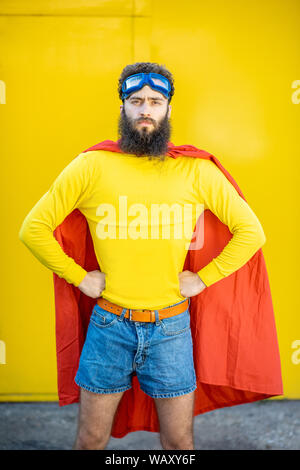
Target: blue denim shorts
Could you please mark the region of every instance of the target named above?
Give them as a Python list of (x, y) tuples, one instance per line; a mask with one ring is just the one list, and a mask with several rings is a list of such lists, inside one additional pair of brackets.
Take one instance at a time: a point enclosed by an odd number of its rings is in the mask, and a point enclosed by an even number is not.
[(81, 354), (75, 381), (77, 385), (92, 392), (104, 394), (121, 392), (132, 388), (132, 375), (137, 375), (141, 390), (148, 395), (154, 398), (162, 398), (179, 396), (192, 392), (197, 388), (193, 357), (193, 347), (190, 323), (190, 315), (189, 308), (182, 313), (162, 320), (158, 320), (158, 311), (155, 311), (155, 322), (140, 322), (125, 318), (125, 307), (119, 316), (108, 311), (96, 304), (92, 312), (84, 345)]

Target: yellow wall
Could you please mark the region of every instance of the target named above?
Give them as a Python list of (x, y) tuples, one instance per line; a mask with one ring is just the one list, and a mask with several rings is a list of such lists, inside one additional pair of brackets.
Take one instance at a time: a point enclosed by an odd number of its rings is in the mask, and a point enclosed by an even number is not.
[(25, 215), (48, 188), (58, 174), (78, 153), (101, 140), (117, 138), (117, 122), (120, 103), (117, 94), (117, 81), (123, 67), (136, 61), (154, 61), (164, 64), (174, 73), (176, 90), (172, 103), (173, 143), (178, 144), (193, 144), (214, 154), (237, 181), (249, 203), (258, 216), (265, 230), (267, 241), (263, 249), (267, 265), (272, 292), (282, 364), (285, 398), (300, 398), (300, 352), (299, 251), (297, 246), (299, 225), (299, 118), (300, 114), (299, 25), (300, 4), (298, 0), (228, 1), (163, 0), (57, 1), (2, 0), (0, 6), (0, 108), (2, 181), (1, 280), (0, 355), (0, 400), (57, 400), (55, 341), (54, 333), (55, 323), (52, 273), (39, 263), (18, 239), (18, 232)]

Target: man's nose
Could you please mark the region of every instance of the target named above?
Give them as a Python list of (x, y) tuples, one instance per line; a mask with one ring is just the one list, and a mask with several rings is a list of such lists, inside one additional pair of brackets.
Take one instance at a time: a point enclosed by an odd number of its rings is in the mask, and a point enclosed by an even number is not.
[(149, 103), (145, 102), (144, 102), (140, 109), (140, 114), (143, 116), (150, 116), (151, 114), (151, 109)]

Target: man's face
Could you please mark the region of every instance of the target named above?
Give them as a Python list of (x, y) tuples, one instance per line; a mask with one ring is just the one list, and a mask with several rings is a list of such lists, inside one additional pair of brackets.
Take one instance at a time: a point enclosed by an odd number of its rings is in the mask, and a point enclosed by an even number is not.
[(125, 153), (133, 153), (137, 155), (143, 155), (162, 156), (167, 150), (167, 146), (171, 131), (169, 119), (171, 112), (171, 107), (168, 103), (168, 99), (162, 94), (152, 89), (146, 84), (142, 89), (130, 95), (120, 107), (121, 114), (119, 121), (120, 147)]

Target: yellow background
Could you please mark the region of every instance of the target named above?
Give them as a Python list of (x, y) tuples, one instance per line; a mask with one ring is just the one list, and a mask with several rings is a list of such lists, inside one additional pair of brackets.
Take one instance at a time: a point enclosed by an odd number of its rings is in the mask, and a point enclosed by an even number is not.
[(227, 1), (165, 0), (54, 1), (2, 0), (0, 4), (0, 38), (1, 218), (1, 308), (0, 331), (0, 401), (57, 400), (54, 301), (52, 273), (37, 261), (17, 238), (21, 223), (31, 208), (46, 191), (59, 173), (77, 154), (96, 143), (108, 139), (116, 140), (120, 100), (117, 94), (117, 80), (124, 66), (137, 61), (152, 61), (166, 65), (175, 76), (175, 93), (171, 118), (173, 129), (172, 142), (177, 145), (191, 144), (213, 153), (234, 178), (263, 225), (267, 240), (263, 249), (271, 286), (282, 364), (285, 398), (300, 398), (300, 355), (299, 248), (298, 244), (299, 222), (300, 155), (299, 148), (300, 86), (300, 32), (299, 23), (300, 5), (298, 0)]

